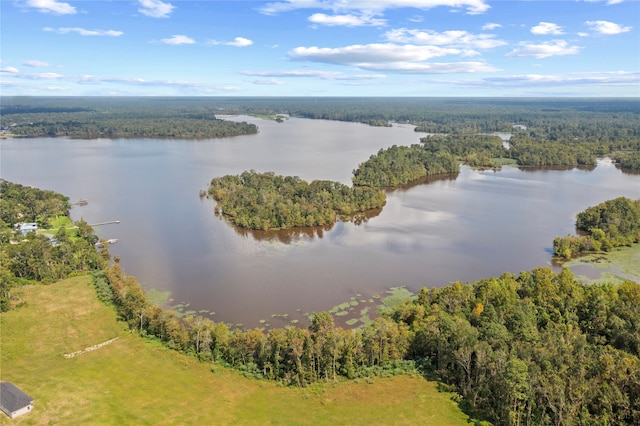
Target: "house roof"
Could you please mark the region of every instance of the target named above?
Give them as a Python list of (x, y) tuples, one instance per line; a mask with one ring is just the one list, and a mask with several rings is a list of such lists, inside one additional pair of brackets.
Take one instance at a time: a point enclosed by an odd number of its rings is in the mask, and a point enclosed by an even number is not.
[(33, 399), (10, 382), (0, 382), (0, 406), (4, 412), (14, 412), (29, 405), (33, 402)]

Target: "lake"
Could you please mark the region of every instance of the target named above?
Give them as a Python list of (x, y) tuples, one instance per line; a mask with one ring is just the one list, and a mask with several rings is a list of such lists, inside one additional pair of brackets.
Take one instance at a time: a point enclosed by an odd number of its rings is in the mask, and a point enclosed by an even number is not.
[(171, 293), (169, 304), (212, 315), (212, 319), (248, 327), (305, 323), (305, 313), (329, 309), (344, 302), (350, 302), (343, 319), (359, 317), (363, 309), (372, 308), (390, 287), (404, 286), (414, 292), (423, 286), (443, 286), (453, 281), (470, 281), (551, 264), (552, 238), (575, 233), (575, 214), (588, 207), (618, 196), (640, 199), (640, 175), (624, 173), (604, 159), (593, 169), (522, 169), (506, 166), (500, 171), (477, 171), (463, 166), (457, 176), (429, 180), (388, 192), (384, 209), (361, 223), (339, 222), (332, 227), (264, 233), (238, 230), (213, 213), (215, 201), (197, 196), (213, 177), (250, 170), (298, 176), (306, 180), (327, 179), (350, 184), (352, 170), (381, 148), (418, 143), (423, 134), (414, 132), (412, 126), (370, 127), (362, 124), (292, 118), (282, 123), (244, 116), (226, 118), (257, 123), (259, 134), (203, 141), (118, 139), (114, 140), (18, 139), (0, 140), (1, 178), (69, 195), (72, 202), (85, 197), (90, 204), (72, 209), (72, 219), (84, 218), (90, 223), (119, 220), (120, 224), (95, 227), (100, 237), (120, 239), (109, 251), (119, 257), (126, 273), (136, 276), (144, 288)]

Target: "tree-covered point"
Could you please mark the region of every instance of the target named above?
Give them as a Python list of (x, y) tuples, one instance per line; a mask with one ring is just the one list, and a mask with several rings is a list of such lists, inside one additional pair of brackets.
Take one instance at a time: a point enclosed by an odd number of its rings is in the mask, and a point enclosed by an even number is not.
[(576, 221), (576, 228), (587, 234), (582, 236), (574, 236), (556, 237), (553, 242), (554, 255), (569, 258), (582, 252), (591, 251), (609, 250), (615, 247), (628, 246), (640, 242), (640, 199), (632, 200), (625, 197), (620, 197), (615, 199), (606, 201), (583, 211), (577, 214)]
[(71, 207), (68, 197), (50, 190), (43, 190), (33, 187), (19, 184), (0, 179), (0, 219), (7, 225), (13, 225), (19, 222), (37, 222), (46, 226), (49, 219), (58, 216), (69, 216), (69, 211)]
[(227, 216), (232, 223), (243, 228), (266, 230), (275, 230), (296, 227), (322, 225), (334, 223), (339, 215), (349, 216), (364, 211), (381, 208), (385, 203), (385, 195), (381, 190), (368, 187), (349, 187), (338, 182), (315, 180), (310, 183), (297, 177), (276, 175), (272, 172), (259, 173), (253, 171), (246, 171), (239, 175), (229, 175), (212, 179), (207, 193), (217, 201), (216, 210)]
[(381, 149), (376, 155), (372, 155), (368, 160), (361, 164), (353, 172), (353, 184), (357, 186), (380, 187), (393, 187), (405, 184), (426, 176), (453, 173), (457, 173), (459, 168), (457, 159), (448, 152), (431, 152), (423, 146), (415, 144), (409, 147), (403, 146), (393, 146), (387, 149)]
[(640, 150), (639, 152), (629, 153), (621, 153), (613, 156), (613, 158), (617, 164), (619, 164), (621, 168), (625, 169), (630, 170), (640, 171)]

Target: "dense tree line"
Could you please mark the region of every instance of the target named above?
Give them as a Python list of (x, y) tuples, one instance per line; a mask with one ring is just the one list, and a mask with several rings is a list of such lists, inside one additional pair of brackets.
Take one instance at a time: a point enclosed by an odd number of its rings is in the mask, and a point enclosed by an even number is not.
[(244, 122), (237, 122), (218, 119), (214, 116), (216, 111), (213, 105), (189, 102), (173, 102), (169, 99), (117, 98), (110, 99), (100, 98), (89, 98), (84, 101), (78, 98), (56, 98), (47, 102), (43, 101), (38, 98), (17, 99), (2, 106), (0, 118), (0, 125), (15, 135), (29, 137), (53, 137), (64, 136), (87, 139), (104, 138), (175, 138), (194, 139), (217, 138), (257, 133), (257, 126)]
[(95, 245), (98, 240), (91, 227), (83, 220), (77, 222), (73, 230), (62, 227), (55, 231), (53, 238), (33, 232), (24, 235), (13, 226), (19, 222), (37, 222), (45, 228), (49, 226), (49, 220), (57, 216), (68, 216), (70, 207), (68, 197), (52, 191), (47, 191), (2, 180), (0, 184), (0, 211), (2, 216), (0, 222), (0, 310), (5, 311), (11, 308), (11, 289), (19, 285), (34, 281), (50, 283), (69, 276), (74, 273), (102, 269), (108, 263), (108, 253), (105, 249), (97, 251)]
[(417, 180), (421, 177), (458, 172), (458, 161), (449, 152), (430, 152), (422, 146), (417, 144), (409, 147), (395, 145), (387, 149), (381, 149), (377, 154), (372, 156), (353, 171), (352, 181), (355, 186), (384, 187), (394, 187)]
[(258, 173), (252, 170), (235, 176), (229, 175), (212, 179), (207, 193), (217, 201), (216, 211), (221, 212), (234, 224), (243, 228), (267, 230), (284, 229), (295, 227), (333, 224), (339, 215), (349, 216), (369, 210), (381, 208), (385, 202), (385, 195), (381, 190), (367, 187), (349, 187), (338, 182), (316, 180), (309, 183), (297, 177), (276, 175), (272, 172)]
[(615, 247), (631, 245), (640, 242), (640, 200), (631, 200), (625, 197), (619, 197), (588, 208), (576, 215), (576, 228), (586, 235), (574, 236), (556, 237), (553, 242), (553, 249), (556, 256), (568, 258), (583, 252), (594, 251), (608, 251)]
[(499, 425), (597, 425), (608, 424), (627, 425), (640, 424), (640, 284), (628, 280), (620, 285), (585, 285), (578, 282), (570, 271), (566, 269), (557, 274), (545, 267), (515, 275), (506, 273), (497, 278), (484, 279), (471, 284), (456, 283), (441, 289), (422, 289), (417, 298), (398, 308), (392, 315), (396, 321), (409, 327), (410, 341), (407, 357), (423, 365), (455, 388), (476, 411)]
[(592, 166), (596, 165), (596, 154), (602, 151), (598, 143), (582, 143), (541, 140), (524, 135), (515, 135), (509, 140), (510, 148), (505, 152), (505, 156), (516, 160), (518, 165), (527, 166), (567, 166), (588, 165)]
[(4, 222), (1, 226), (13, 225), (19, 222), (38, 222), (45, 227), (49, 219), (58, 216), (69, 216), (69, 211), (71, 207), (68, 197), (53, 191), (45, 190), (19, 184), (0, 179), (0, 219)]
[(546, 267), (465, 284), (458, 282), (444, 288), (420, 290), (417, 298), (384, 313), (371, 324), (361, 329), (346, 330), (336, 326), (330, 314), (321, 311), (313, 316), (307, 329), (290, 326), (267, 331), (235, 329), (199, 316), (180, 319), (175, 313), (161, 310), (148, 302), (133, 278), (124, 275), (117, 263), (96, 278), (96, 285), (111, 289), (117, 309), (132, 329), (159, 339), (170, 347), (218, 364), (229, 365), (252, 377), (268, 379), (303, 387), (316, 381), (411, 372), (417, 366), (424, 374), (435, 374), (462, 395), (469, 410), (500, 425), (636, 424), (640, 419), (640, 345), (640, 284), (629, 281), (619, 285), (583, 285), (567, 269), (557, 274)]
[(311, 319), (308, 329), (290, 326), (280, 329), (273, 329), (266, 333), (259, 329), (230, 329), (225, 323), (216, 323), (200, 316), (179, 318), (175, 312), (165, 311), (150, 303), (133, 277), (125, 275), (117, 262), (103, 272), (94, 274), (94, 283), (104, 301), (114, 304), (119, 314), (129, 325), (131, 329), (161, 340), (171, 348), (192, 354), (202, 359), (234, 367), (253, 377), (269, 379), (300, 386), (305, 386), (319, 380), (335, 380), (339, 377), (355, 378), (373, 375), (415, 371), (413, 362), (402, 360), (409, 346), (409, 336), (408, 327), (389, 318), (379, 318), (362, 330), (346, 330), (336, 326), (332, 316), (325, 312), (316, 313)]
[(614, 155), (614, 161), (622, 167), (620, 168), (631, 170), (640, 171), (640, 152), (635, 152), (633, 153), (626, 153)]

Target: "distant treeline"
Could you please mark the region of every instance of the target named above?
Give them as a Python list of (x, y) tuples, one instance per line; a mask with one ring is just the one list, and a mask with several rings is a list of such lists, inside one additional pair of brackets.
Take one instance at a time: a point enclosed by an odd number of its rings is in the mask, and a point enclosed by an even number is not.
[(84, 139), (107, 138), (172, 138), (195, 139), (218, 138), (257, 133), (257, 126), (244, 122), (236, 122), (217, 119), (213, 105), (201, 104), (164, 102), (160, 100), (137, 98), (54, 98), (45, 102), (38, 98), (21, 98), (7, 103), (0, 107), (0, 126), (14, 135), (28, 137), (52, 137), (65, 136)]
[[(376, 126), (388, 126), (392, 123), (409, 123), (416, 126), (417, 131), (449, 136), (444, 142), (472, 142), (464, 148), (465, 154), (453, 153), (460, 161), (475, 167), (497, 167), (494, 158), (501, 157), (513, 159), (522, 166), (594, 165), (596, 157), (611, 156), (622, 168), (640, 170), (640, 104), (637, 99), (579, 99), (475, 98), (471, 99), (439, 98), (236, 98), (210, 97), (188, 98), (59, 97), (51, 98), (24, 97), (10, 98), (3, 97), (0, 109), (0, 127), (6, 132), (23, 136), (69, 136), (79, 138), (105, 138), (128, 137), (153, 138), (213, 138), (255, 133), (258, 129), (254, 125), (215, 119), (218, 114), (243, 114), (263, 116), (286, 114), (297, 117), (358, 122)], [(487, 141), (473, 139), (478, 135), (494, 132), (512, 133), (509, 150), (485, 146)]]
[(575, 236), (556, 237), (553, 242), (553, 249), (556, 256), (568, 258), (584, 252), (593, 251), (608, 251), (615, 247), (630, 246), (640, 242), (640, 200), (631, 200), (625, 197), (621, 197), (606, 201), (596, 206), (590, 207), (576, 215), (576, 228), (587, 235)]

